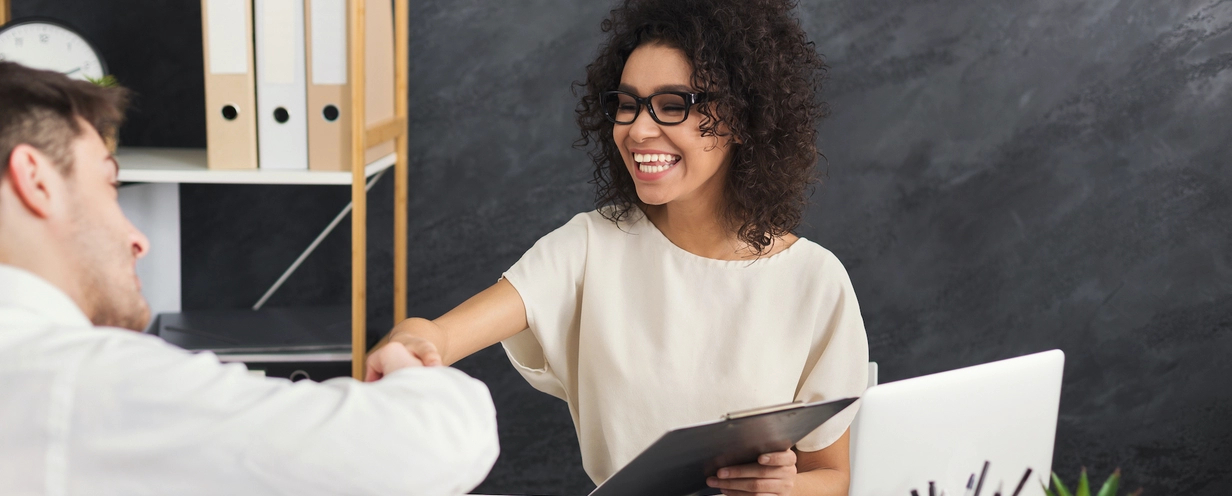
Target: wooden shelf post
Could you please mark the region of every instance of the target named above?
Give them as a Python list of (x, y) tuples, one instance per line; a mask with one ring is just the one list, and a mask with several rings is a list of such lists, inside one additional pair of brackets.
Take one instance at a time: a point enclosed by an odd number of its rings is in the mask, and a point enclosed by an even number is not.
[(0, 0), (0, 25), (7, 23), (11, 18), (11, 9), (10, 0)]
[(408, 168), (408, 134), (409, 124), (408, 117), (409, 13), (408, 0), (395, 0), (394, 16), (395, 24), (395, 93), (396, 119), (401, 126), (401, 132), (396, 139), (395, 151), (397, 155), (394, 173), (394, 186), (393, 271), (393, 313), (395, 325), (407, 317), (407, 284), (408, 270), (407, 261), (408, 235), (407, 231), (409, 175)]
[(409, 13), (408, 0), (393, 0), (394, 25), (395, 87), (395, 118), (369, 127), (366, 123), (365, 78), (365, 27), (366, 0), (349, 0), (349, 64), (352, 117), (351, 123), (352, 215), (352, 370), (353, 378), (364, 380), (366, 349), (366, 233), (367, 197), (365, 183), (365, 152), (369, 146), (395, 139), (394, 246), (394, 324), (406, 318), (407, 284), (407, 212), (408, 200), (407, 113), (409, 31)]
[(351, 93), (350, 105), (352, 110), (351, 123), (352, 212), (352, 365), (352, 376), (358, 380), (364, 380), (366, 348), (366, 233), (367, 196), (365, 187), (364, 158), (366, 148), (365, 90), (365, 0), (349, 0), (349, 52), (348, 57)]

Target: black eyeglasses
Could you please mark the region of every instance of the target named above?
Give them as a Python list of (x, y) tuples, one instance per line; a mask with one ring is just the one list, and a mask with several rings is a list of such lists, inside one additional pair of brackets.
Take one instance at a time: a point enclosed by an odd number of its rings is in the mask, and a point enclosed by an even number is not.
[(606, 117), (613, 123), (623, 125), (632, 124), (638, 116), (643, 106), (647, 107), (653, 120), (662, 125), (676, 125), (687, 119), (692, 106), (706, 101), (707, 93), (693, 93), (672, 91), (655, 93), (643, 98), (624, 91), (615, 90), (601, 93), (601, 101)]

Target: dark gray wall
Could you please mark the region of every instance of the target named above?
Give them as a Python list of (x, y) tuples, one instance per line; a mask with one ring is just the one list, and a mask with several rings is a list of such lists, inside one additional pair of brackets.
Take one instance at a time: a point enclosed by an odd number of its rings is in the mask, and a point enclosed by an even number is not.
[(1224, 358), (1232, 346), (1232, 198), (1232, 1), (929, 1), (810, 2), (802, 10), (806, 24), (833, 65), (833, 115), (821, 137), (831, 160), (831, 182), (817, 197), (805, 232), (818, 237), (847, 264), (863, 304), (873, 358), (884, 363), (889, 380), (1055, 347), (1068, 353), (1054, 467), (1072, 478), (1083, 464), (1101, 475), (1123, 466), (1130, 486), (1145, 485), (1151, 494), (1232, 494), (1230, 435), (1232, 365)]
[[(801, 234), (830, 248), (846, 263), (861, 300), (874, 358), (890, 381), (1051, 348), (1066, 350), (1067, 364), (1054, 467), (1068, 478), (1085, 465), (1101, 476), (1120, 465), (1130, 487), (1144, 486), (1149, 494), (1223, 495), (1232, 490), (1232, 393), (1232, 244), (1232, 3), (1227, 0), (840, 0), (806, 0), (798, 10), (802, 23), (833, 66), (828, 98), (835, 113), (821, 128), (829, 181), (817, 191)], [(595, 51), (607, 2), (558, 0), (412, 1), (411, 79), (411, 312), (432, 318), (490, 284), (539, 237), (591, 205), (587, 159), (570, 145), (575, 137), (570, 87)], [(346, 188), (183, 185), (185, 307), (242, 307), (251, 304), (348, 199)], [(48, 15), (73, 22), (98, 44), (118, 77), (142, 95), (122, 138), (128, 145), (204, 146), (199, 3), (191, 0), (159, 1), (15, 0), (15, 15)], [(565, 405), (530, 389), (492, 347), (459, 364), (491, 386), (500, 412), (503, 454), (481, 492), (579, 494), (588, 489)], [(270, 304), (345, 304), (349, 288), (345, 223)], [(383, 332), (389, 315), (391, 186), (387, 178), (371, 193), (370, 285), (372, 334)]]

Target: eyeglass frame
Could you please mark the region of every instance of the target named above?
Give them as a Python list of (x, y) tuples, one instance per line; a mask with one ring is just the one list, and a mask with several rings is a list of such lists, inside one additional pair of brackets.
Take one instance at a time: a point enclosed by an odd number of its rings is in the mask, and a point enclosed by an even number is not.
[[(640, 97), (629, 92), (620, 90), (609, 90), (600, 94), (600, 104), (603, 108), (603, 112), (609, 121), (617, 125), (632, 125), (640, 115), (640, 111), (645, 107), (654, 121), (662, 126), (671, 126), (680, 124), (687, 120), (692, 106), (707, 102), (709, 94), (705, 92), (694, 93), (679, 91), (665, 91), (653, 93), (645, 97)], [(655, 96), (669, 94), (681, 97), (685, 101), (684, 117), (678, 122), (667, 123), (661, 120), (655, 112), (651, 101)], [(633, 118), (627, 122), (617, 121), (615, 116), (609, 114), (606, 108), (606, 102), (609, 95), (625, 95), (633, 99), (637, 106)]]

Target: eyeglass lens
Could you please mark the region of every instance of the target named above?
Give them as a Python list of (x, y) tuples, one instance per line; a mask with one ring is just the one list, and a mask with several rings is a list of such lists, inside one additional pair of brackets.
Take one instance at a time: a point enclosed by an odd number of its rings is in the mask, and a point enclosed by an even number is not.
[[(655, 94), (649, 99), (653, 110), (653, 117), (662, 124), (678, 124), (686, 119), (688, 111), (688, 106), (683, 96), (669, 93)], [(605, 111), (617, 124), (631, 124), (636, 118), (639, 112), (639, 103), (630, 95), (622, 93), (614, 93), (615, 98), (609, 97), (605, 105)]]

